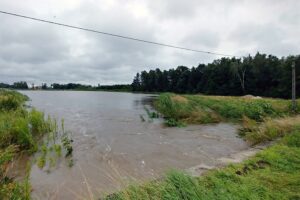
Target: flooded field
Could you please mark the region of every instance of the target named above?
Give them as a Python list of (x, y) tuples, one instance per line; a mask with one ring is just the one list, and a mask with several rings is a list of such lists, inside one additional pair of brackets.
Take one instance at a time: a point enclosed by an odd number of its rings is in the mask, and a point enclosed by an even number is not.
[[(29, 104), (58, 119), (65, 119), (65, 129), (71, 132), (74, 150), (73, 154), (74, 160), (74, 166), (70, 168), (62, 163), (58, 165), (56, 169), (50, 172), (39, 169), (35, 164), (31, 170), (30, 179), (33, 191), (32, 195), (36, 199), (76, 199), (98, 197), (120, 189), (130, 183), (157, 178), (169, 169), (186, 169), (201, 163), (213, 165), (216, 159), (248, 148), (243, 140), (237, 137), (237, 125), (223, 123), (201, 126), (190, 126), (182, 128), (167, 128), (162, 125), (162, 119), (149, 120), (144, 106), (150, 108), (154, 95), (125, 93), (103, 92), (57, 91), (21, 91), (32, 99)], [(145, 122), (141, 120), (141, 114), (145, 118)]]

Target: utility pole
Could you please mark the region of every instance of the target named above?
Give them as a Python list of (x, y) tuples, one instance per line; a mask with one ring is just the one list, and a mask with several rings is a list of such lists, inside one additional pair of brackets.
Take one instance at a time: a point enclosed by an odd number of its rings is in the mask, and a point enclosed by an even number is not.
[(292, 108), (293, 112), (296, 112), (296, 76), (295, 65), (295, 61), (293, 61), (292, 66)]

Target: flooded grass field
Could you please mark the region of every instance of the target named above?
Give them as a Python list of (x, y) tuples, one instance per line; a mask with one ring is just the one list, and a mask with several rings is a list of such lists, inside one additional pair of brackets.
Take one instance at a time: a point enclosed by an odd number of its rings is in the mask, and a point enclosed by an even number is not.
[(64, 118), (65, 129), (70, 132), (73, 141), (73, 158), (74, 162), (72, 167), (66, 166), (63, 160), (58, 163), (55, 169), (50, 172), (45, 169), (42, 170), (35, 165), (31, 167), (30, 180), (33, 189), (32, 196), (37, 199), (67, 199), (96, 198), (123, 188), (131, 183), (157, 178), (165, 172), (171, 169), (186, 169), (202, 163), (208, 165), (214, 165), (216, 159), (246, 149), (247, 145), (243, 140), (237, 137), (237, 125), (225, 123), (206, 125), (196, 125), (179, 128), (175, 127), (171, 128), (164, 127), (161, 119), (149, 118), (147, 112), (153, 109), (151, 105), (155, 96), (147, 94), (141, 94), (106, 92), (57, 91), (21, 91), (32, 99), (28, 104), (60, 120)]

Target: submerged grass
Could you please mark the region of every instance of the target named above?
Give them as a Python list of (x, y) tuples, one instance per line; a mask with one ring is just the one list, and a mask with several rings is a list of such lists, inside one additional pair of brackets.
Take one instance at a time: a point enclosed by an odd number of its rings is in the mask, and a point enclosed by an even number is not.
[(23, 183), (16, 182), (11, 178), (7, 176), (7, 172), (9, 164), (20, 152), (25, 152), (30, 154), (36, 151), (38, 140), (42, 135), (50, 130), (49, 123), (44, 118), (44, 114), (34, 109), (28, 110), (24, 107), (24, 103), (29, 98), (15, 91), (5, 90), (0, 89), (0, 199), (30, 199), (30, 185), (27, 178)]
[(44, 170), (49, 173), (58, 166), (57, 165), (58, 161), (61, 161), (62, 155), (64, 155), (64, 159), (67, 163), (68, 166), (71, 167), (74, 165), (73, 156), (73, 147), (72, 145), (73, 141), (69, 132), (66, 132), (64, 126), (64, 121), (62, 118), (61, 125), (61, 129), (54, 125), (57, 125), (56, 121), (54, 120), (52, 124), (52, 129), (43, 140), (42, 145), (40, 143), (40, 147), (36, 157), (36, 162), (35, 162), (40, 169), (45, 169), (43, 168), (48, 167)]
[[(48, 148), (51, 134), (54, 145), (53, 149), (54, 149), (57, 155), (61, 155), (61, 149), (60, 144), (55, 144), (55, 140), (57, 133), (57, 127), (56, 120), (52, 121), (50, 117), (46, 119), (43, 113), (33, 108), (31, 109), (27, 109), (24, 104), (28, 99), (28, 97), (15, 91), (0, 89), (0, 199), (30, 199), (30, 185), (27, 177), (24, 182), (16, 182), (11, 178), (7, 176), (8, 167), (10, 162), (21, 153), (31, 154), (37, 151), (40, 142), (44, 134), (48, 133), (47, 142), (42, 145), (40, 149), (41, 155), (37, 160), (37, 164), (40, 168), (44, 167), (47, 161)], [(68, 143), (66, 151), (69, 157), (72, 154), (70, 142)], [(55, 160), (49, 158), (50, 165), (54, 166)]]
[(171, 199), (177, 200), (218, 199), (247, 199), (251, 200), (264, 199), (300, 199), (300, 131), (293, 131), (292, 134), (286, 135), (275, 145), (262, 151), (253, 157), (240, 164), (231, 165), (222, 169), (211, 170), (202, 177), (192, 177), (182, 172), (174, 171), (169, 172), (162, 180), (149, 182), (142, 185), (131, 186), (124, 190), (106, 197), (105, 200), (138, 200), (136, 199), (151, 200)]
[(159, 118), (159, 114), (157, 112), (151, 111), (150, 110), (150, 109), (145, 106), (144, 105), (144, 110), (145, 110), (149, 119)]

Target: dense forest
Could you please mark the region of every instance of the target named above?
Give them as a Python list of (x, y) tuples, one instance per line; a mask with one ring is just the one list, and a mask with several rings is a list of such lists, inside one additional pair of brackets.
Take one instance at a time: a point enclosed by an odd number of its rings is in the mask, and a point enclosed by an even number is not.
[(241, 59), (233, 58), (223, 58), (216, 60), (208, 64), (200, 64), (196, 67), (189, 68), (184, 66), (179, 66), (175, 69), (163, 70), (163, 71), (158, 68), (154, 70), (144, 71), (137, 73), (133, 80), (132, 87), (134, 91), (153, 92), (165, 92), (188, 93), (199, 93), (215, 95), (242, 95), (249, 94), (259, 96), (289, 98), (291, 98), (292, 70), (292, 62), (295, 61), (296, 69), (299, 72), (296, 78), (297, 82), (297, 93), (300, 98), (300, 56), (292, 56), (279, 58), (275, 56), (257, 53), (255, 56), (248, 56)]

